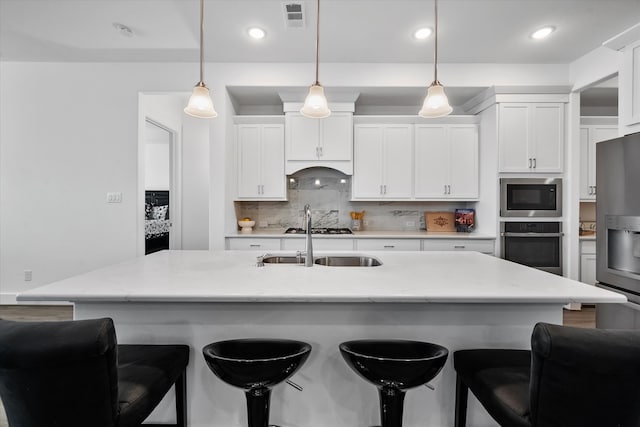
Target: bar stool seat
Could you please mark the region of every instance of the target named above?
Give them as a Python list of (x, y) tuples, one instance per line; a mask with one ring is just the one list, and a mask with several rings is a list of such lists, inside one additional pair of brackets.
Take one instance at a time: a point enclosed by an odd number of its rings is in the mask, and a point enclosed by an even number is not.
[(448, 357), (448, 350), (440, 345), (425, 342), (405, 340), (355, 340), (345, 342), (339, 345), (342, 356), (347, 363), (358, 375), (378, 388), (380, 403), (380, 410), (382, 427), (402, 427), (402, 421), (404, 396), (407, 390), (426, 384), (434, 378), (441, 371)]
[(237, 339), (212, 343), (203, 348), (203, 355), (208, 366), (215, 375), (226, 383), (244, 390), (247, 404), (248, 423), (249, 427), (268, 427), (271, 388), (287, 380), (298, 371), (307, 359), (312, 348), (309, 344), (299, 341), (280, 339)]

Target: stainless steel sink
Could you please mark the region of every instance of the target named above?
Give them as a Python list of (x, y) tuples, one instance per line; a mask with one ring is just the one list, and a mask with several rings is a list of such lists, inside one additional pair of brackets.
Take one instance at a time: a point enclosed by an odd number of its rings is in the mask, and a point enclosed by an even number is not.
[[(327, 256), (319, 256), (314, 258), (314, 263), (321, 266), (340, 267), (374, 267), (382, 265), (382, 262), (373, 257), (362, 255), (329, 255)], [(258, 257), (258, 264), (293, 264), (304, 265), (305, 259), (305, 255), (277, 255), (267, 254), (261, 257)]]
[(262, 258), (262, 262), (266, 264), (304, 264), (305, 258), (304, 256), (288, 255), (266, 255)]
[(374, 257), (358, 255), (354, 256), (322, 256), (315, 259), (314, 263), (318, 265), (338, 267), (374, 267), (382, 265), (382, 262), (375, 258)]

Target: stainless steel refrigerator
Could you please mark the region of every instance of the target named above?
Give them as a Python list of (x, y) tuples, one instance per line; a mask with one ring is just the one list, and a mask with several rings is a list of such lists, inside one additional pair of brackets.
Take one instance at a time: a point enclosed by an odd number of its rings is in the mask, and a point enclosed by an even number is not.
[(596, 323), (598, 328), (629, 328), (640, 329), (640, 132), (596, 144), (596, 187), (597, 191), (596, 224), (597, 247), (596, 272), (597, 286), (624, 294), (629, 302), (625, 304), (598, 304), (596, 308)]

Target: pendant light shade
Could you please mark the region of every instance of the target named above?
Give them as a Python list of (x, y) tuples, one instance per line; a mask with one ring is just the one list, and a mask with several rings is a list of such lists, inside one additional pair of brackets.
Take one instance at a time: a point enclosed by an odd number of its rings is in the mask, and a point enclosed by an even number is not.
[(427, 91), (427, 95), (424, 101), (422, 108), (419, 112), (419, 116), (427, 118), (434, 118), (446, 116), (451, 113), (453, 109), (449, 104), (449, 102), (443, 87), (438, 81), (434, 81), (429, 87)]
[(438, 56), (438, 0), (435, 0), (435, 29), (434, 66), (434, 79), (427, 91), (427, 95), (424, 101), (422, 108), (419, 112), (418, 115), (425, 118), (434, 118), (446, 116), (452, 112), (452, 108), (444, 91), (444, 88), (438, 80), (437, 70)]
[(194, 117), (201, 118), (213, 118), (217, 117), (217, 113), (214, 108), (212, 100), (209, 93), (209, 90), (203, 80), (203, 66), (204, 58), (203, 43), (204, 21), (204, 0), (200, 0), (200, 80), (194, 88), (187, 106), (184, 110), (185, 113)]
[(209, 90), (203, 82), (199, 82), (194, 88), (187, 106), (184, 110), (184, 112), (192, 116), (200, 118), (213, 118), (217, 117), (217, 113), (214, 108), (212, 100), (209, 93)]
[(320, 0), (317, 0), (317, 14), (316, 37), (316, 76), (315, 83), (310, 87), (309, 92), (306, 98), (303, 106), (300, 112), (303, 116), (310, 118), (326, 118), (331, 114), (326, 97), (324, 93), (324, 89), (320, 84), (318, 80), (319, 68), (319, 33), (320, 11)]
[(311, 86), (302, 108), (300, 111), (303, 116), (310, 118), (327, 118), (331, 113), (324, 92), (324, 88), (318, 83)]

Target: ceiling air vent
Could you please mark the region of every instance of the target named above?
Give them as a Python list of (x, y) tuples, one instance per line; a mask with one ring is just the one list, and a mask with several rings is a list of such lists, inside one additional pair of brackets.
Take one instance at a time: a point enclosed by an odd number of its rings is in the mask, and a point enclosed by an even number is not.
[(285, 26), (288, 28), (302, 28), (305, 26), (304, 17), (304, 10), (303, 3), (284, 3), (284, 10)]

